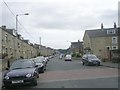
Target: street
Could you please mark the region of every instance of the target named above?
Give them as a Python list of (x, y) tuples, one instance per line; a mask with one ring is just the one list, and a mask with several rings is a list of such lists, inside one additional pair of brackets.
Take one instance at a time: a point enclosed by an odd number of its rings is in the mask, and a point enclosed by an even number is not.
[(80, 61), (81, 60), (68, 61), (64, 61), (64, 59), (59, 59), (58, 57), (54, 57), (56, 58), (51, 59), (48, 63), (46, 72), (41, 74), (40, 75), (37, 86), (27, 86), (27, 88), (118, 88), (118, 70), (116, 68), (112, 68), (101, 66), (83, 66)]

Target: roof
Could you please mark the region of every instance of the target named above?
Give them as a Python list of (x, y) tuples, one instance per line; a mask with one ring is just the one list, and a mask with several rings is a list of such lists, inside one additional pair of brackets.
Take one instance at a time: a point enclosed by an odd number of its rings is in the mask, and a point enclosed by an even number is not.
[[(116, 36), (118, 31), (118, 28), (106, 28), (104, 29), (98, 29), (90, 30), (86, 30), (85, 33), (86, 33), (90, 36), (89, 37), (93, 38), (91, 37), (103, 37), (112, 36)], [(107, 34), (108, 29), (109, 30), (115, 30), (116, 31), (115, 34)]]
[(71, 42), (71, 46), (77, 47), (81, 47), (83, 42)]

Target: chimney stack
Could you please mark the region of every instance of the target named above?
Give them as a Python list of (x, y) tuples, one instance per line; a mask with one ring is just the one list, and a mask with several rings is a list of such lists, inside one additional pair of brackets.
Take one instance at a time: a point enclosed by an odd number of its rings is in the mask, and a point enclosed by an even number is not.
[(3, 24), (2, 29), (6, 30), (6, 26), (4, 25)]
[(115, 22), (114, 23), (114, 28), (117, 28), (117, 26)]
[(101, 29), (105, 28), (104, 27), (102, 22), (101, 25)]

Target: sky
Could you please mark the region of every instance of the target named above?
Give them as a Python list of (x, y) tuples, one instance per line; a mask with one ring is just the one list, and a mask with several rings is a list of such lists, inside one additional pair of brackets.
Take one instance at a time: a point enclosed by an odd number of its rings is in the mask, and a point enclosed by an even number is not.
[[(71, 42), (77, 42), (78, 40), (83, 41), (83, 38), (85, 30), (98, 29), (100, 29), (101, 25), (102, 22), (104, 24), (104, 28), (112, 28), (115, 21), (118, 25), (118, 2), (119, 0), (73, 0), (2, 0), (1, 2), (2, 6), (0, 8), (2, 8), (2, 12), (0, 12), (0, 17), (2, 17), (2, 21), (0, 23), (1, 26), (5, 24), (7, 28), (11, 28), (15, 29), (16, 27), (16, 21), (15, 17), (18, 13), (18, 33), (21, 34), (24, 39), (28, 39), (31, 43), (35, 43), (39, 44), (40, 42), (40, 36), (41, 38), (41, 44), (45, 46), (57, 49), (65, 49), (69, 47)], [(8, 7), (7, 7), (3, 1), (7, 2)], [(29, 15), (21, 15), (21, 14), (29, 13)]]

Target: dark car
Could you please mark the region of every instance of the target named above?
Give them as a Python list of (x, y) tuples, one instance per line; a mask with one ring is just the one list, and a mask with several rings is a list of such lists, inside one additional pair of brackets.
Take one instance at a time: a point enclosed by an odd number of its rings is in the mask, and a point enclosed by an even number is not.
[(89, 54), (85, 54), (84, 56), (83, 54), (82, 61), (83, 65), (96, 65), (100, 66), (101, 62), (102, 61), (95, 56), (97, 55)]
[(14, 61), (12, 65), (11, 66), (8, 71), (6, 71), (3, 77), (3, 84), (6, 88), (10, 88), (12, 86), (21, 85), (28, 84), (37, 85), (37, 78), (39, 78), (39, 74), (36, 69), (37, 66), (35, 64), (32, 60), (28, 60), (24, 59), (25, 60), (18, 60)]
[(43, 60), (46, 58), (42, 57), (36, 57), (38, 58), (34, 58), (33, 60), (38, 67), (37, 68), (38, 72), (40, 73), (44, 73), (44, 72), (46, 69), (46, 62)]

